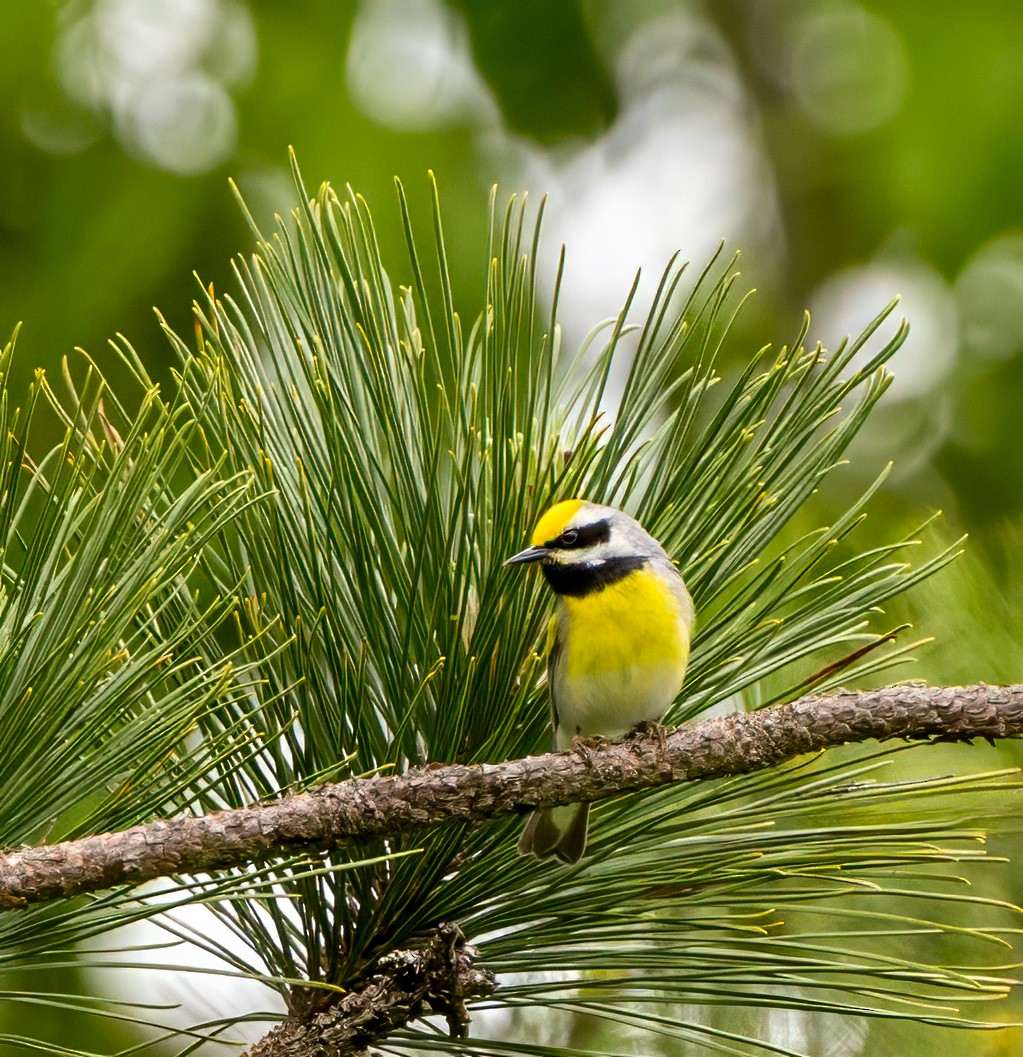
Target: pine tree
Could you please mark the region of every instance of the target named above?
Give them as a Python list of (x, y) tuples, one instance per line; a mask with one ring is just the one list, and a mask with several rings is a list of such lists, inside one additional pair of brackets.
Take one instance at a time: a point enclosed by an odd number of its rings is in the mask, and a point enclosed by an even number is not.
[[(578, 351), (562, 349), (557, 286), (545, 297), (536, 278), (542, 211), (492, 197), (485, 303), (463, 319), (453, 303), (437, 194), (432, 251), (420, 249), (400, 186), (411, 287), (391, 283), (364, 200), (324, 187), (309, 201), (295, 172), (301, 205), (237, 267), (238, 299), (205, 291), (196, 305), (196, 341), (166, 331), (178, 359), (174, 383), (165, 394), (124, 339), (115, 345), (135, 384), (112, 392), (95, 362), (61, 395), (40, 375), (19, 410), (5, 386), (0, 410), (3, 567), (0, 618), (0, 843), (9, 847), (121, 829), (150, 818), (240, 807), (333, 781), (436, 763), (498, 761), (546, 750), (545, 593), (499, 568), (554, 499), (580, 494), (633, 512), (678, 560), (698, 606), (699, 625), (686, 684), (668, 722), (691, 721), (713, 709), (754, 709), (875, 678), (908, 656), (880, 607), (949, 561), (953, 547), (909, 565), (918, 535), (861, 550), (855, 536), (876, 484), (830, 526), (805, 532), (806, 504), (841, 461), (891, 379), (885, 368), (906, 330), (869, 358), (863, 350), (894, 307), (833, 351), (805, 346), (806, 319), (789, 345), (759, 350), (737, 377), (719, 377), (718, 358), (739, 305), (733, 262), (719, 253), (698, 276), (671, 260), (644, 319), (633, 325), (635, 285), (618, 317), (595, 327)], [(423, 828), (315, 859), (299, 854), (170, 881), (153, 895), (130, 888), (0, 915), (0, 969), (35, 973), (118, 946), (118, 927), (145, 917), (218, 957), (227, 973), (263, 980), (283, 997), (289, 1014), (252, 1054), (329, 1053), (340, 1002), (415, 963), (419, 1004), (370, 1013), (342, 1052), (508, 1054), (616, 1053), (623, 1037), (674, 1053), (790, 1053), (754, 1015), (770, 1009), (984, 1027), (958, 1007), (1007, 992), (1005, 969), (970, 964), (977, 950), (1003, 948), (1011, 913), (958, 885), (962, 865), (981, 861), (985, 796), (1006, 784), (1003, 774), (883, 781), (891, 750), (806, 757), (768, 771), (620, 796), (597, 805), (590, 853), (570, 868), (517, 857), (517, 818)], [(146, 1048), (175, 1037), (178, 1053), (213, 1052), (236, 1026), (218, 1019), (175, 1034), (154, 1012), (39, 990), (7, 997), (144, 1025)], [(58, 414), (65, 439), (41, 455), (33, 450), (33, 421)], [(222, 926), (215, 932), (179, 922), (172, 911), (198, 904)], [(609, 374), (632, 358), (615, 412), (606, 411)], [(58, 1053), (78, 1050), (12, 1035), (4, 1042)]]

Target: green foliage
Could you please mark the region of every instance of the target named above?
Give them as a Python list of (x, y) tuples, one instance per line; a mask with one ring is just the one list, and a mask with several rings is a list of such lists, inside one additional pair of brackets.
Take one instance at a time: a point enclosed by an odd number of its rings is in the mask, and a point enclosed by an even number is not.
[[(58, 542), (47, 527), (7, 587), (10, 608), (47, 560), (72, 570), (41, 607), (65, 633), (69, 612), (85, 614), (70, 642), (97, 636), (73, 716), (117, 717), (111, 732), (83, 728), (76, 788), (102, 791), (75, 833), (171, 809), (204, 811), (336, 779), (433, 762), (501, 760), (547, 747), (542, 645), (549, 600), (540, 587), (502, 576), (500, 564), (552, 500), (578, 494), (634, 511), (681, 563), (701, 620), (676, 718), (789, 698), (806, 688), (863, 678), (902, 658), (876, 620), (884, 602), (940, 567), (950, 551), (908, 567), (909, 539), (856, 554), (850, 543), (869, 493), (832, 526), (793, 539), (789, 523), (844, 455), (888, 383), (884, 367), (903, 334), (866, 363), (861, 348), (890, 310), (832, 353), (804, 347), (805, 323), (789, 346), (757, 353), (737, 378), (719, 379), (716, 362), (738, 304), (733, 271), (719, 256), (694, 280), (673, 260), (641, 325), (628, 323), (636, 286), (618, 317), (596, 328), (576, 355), (562, 350), (555, 289), (546, 313), (537, 286), (539, 231), (522, 200), (491, 211), (485, 303), (466, 326), (453, 303), (436, 196), (434, 253), (421, 252), (399, 187), (412, 287), (393, 287), (364, 200), (324, 188), (237, 267), (241, 299), (206, 297), (196, 307), (198, 348), (167, 331), (179, 357), (178, 391), (165, 406), (126, 346), (121, 349), (149, 395), (137, 417), (120, 412), (123, 442), (96, 398), (75, 397), (65, 449), (45, 460), (32, 488), (62, 501)], [(973, 947), (1004, 948), (1012, 911), (971, 895), (949, 871), (982, 859), (977, 795), (1005, 786), (1003, 775), (882, 783), (876, 773), (889, 759), (845, 756), (750, 776), (620, 798), (596, 809), (591, 854), (571, 868), (518, 858), (516, 820), (422, 830), (317, 865), (293, 860), (182, 884), (176, 899), (203, 901), (235, 938), (230, 949), (197, 928), (165, 927), (287, 994), (305, 987), (315, 1005), (358, 983), (380, 956), (441, 921), (456, 920), (504, 983), (486, 1005), (524, 1017), (546, 1006), (730, 1053), (758, 1052), (756, 1042), (695, 1012), (692, 1006), (776, 1007), (964, 1024), (960, 1003), (1004, 994), (1002, 970), (965, 964)], [(378, 1046), (496, 1053), (579, 1052), (504, 1039), (449, 1041), (431, 1024), (414, 1024)], [(615, 414), (607, 413), (611, 369), (633, 356)], [(144, 723), (143, 764), (117, 754)], [(33, 819), (40, 819), (80, 808), (67, 798)], [(63, 641), (51, 630), (45, 657), (63, 656)], [(71, 712), (58, 713), (53, 730), (77, 730)], [(79, 597), (105, 610), (97, 623)]]
[[(14, 407), (6, 384), (15, 348), (12, 340), (0, 358), (5, 388), (0, 399), (0, 644), (0, 844), (7, 847), (122, 828), (184, 805), (234, 737), (231, 728), (197, 737), (200, 716), (236, 697), (241, 715), (250, 675), (245, 659), (223, 651), (214, 666), (198, 663), (204, 644), (215, 637), (234, 604), (231, 598), (211, 599), (198, 608), (185, 587), (208, 543), (254, 496), (249, 478), (210, 471), (173, 488), (193, 437), (192, 418), (183, 402), (167, 403), (151, 388), (122, 438), (103, 406), (116, 405), (93, 368), (63, 409), (40, 373), (21, 407)], [(135, 899), (117, 891), (91, 901), (0, 914), (0, 970), (38, 970), (68, 961), (68, 945), (148, 912)], [(65, 439), (36, 464), (30, 456), (33, 426), (50, 405), (64, 422)], [(7, 993), (5, 998), (68, 1008), (68, 996)], [(107, 1017), (124, 1018), (99, 1001), (82, 1000), (79, 1007)], [(189, 605), (176, 615), (168, 603), (184, 593)]]
[[(6, 389), (0, 407), (2, 490), (0, 530), (3, 552), (0, 630), (0, 797), (3, 801), (3, 843), (12, 844), (127, 825), (167, 805), (167, 785), (174, 782), (166, 758), (213, 700), (225, 694), (229, 661), (219, 670), (200, 668), (187, 650), (213, 634), (229, 607), (220, 599), (187, 620), (170, 620), (154, 601), (181, 588), (206, 544), (245, 503), (252, 491), (245, 478), (206, 473), (170, 496), (166, 488), (189, 447), (189, 431), (180, 410), (163, 404), (154, 390), (149, 392), (127, 435), (121, 439), (104, 415), (101, 386), (89, 375), (62, 444), (36, 466), (28, 455), (30, 425), (41, 395), (49, 393), (41, 377), (29, 392), (26, 408), (13, 409)], [(208, 745), (199, 743), (187, 762), (193, 781), (208, 765)], [(13, 342), (4, 350), (0, 370), (6, 375), (13, 352)], [(99, 444), (94, 436), (103, 426), (111, 442)], [(83, 788), (93, 791), (92, 801), (82, 799)]]
[[(208, 298), (199, 309), (205, 343), (196, 355), (177, 340), (190, 401), (201, 407), (209, 460), (239, 472), (252, 467), (272, 499), (242, 511), (224, 537), (224, 585), (245, 578), (251, 633), (278, 626), (296, 633), (259, 671), (278, 706), (268, 727), (283, 726), (282, 737), (242, 769), (251, 793), (434, 760), (491, 761), (543, 748), (546, 709), (539, 650), (549, 599), (502, 576), (499, 565), (550, 501), (577, 493), (633, 509), (680, 559), (702, 619), (679, 717), (718, 705), (813, 656), (835, 660), (885, 639), (867, 623), (882, 602), (940, 565), (943, 554), (912, 571), (899, 559), (911, 540), (844, 559), (830, 557), (860, 519), (863, 500), (832, 528), (780, 544), (788, 520), (835, 465), (888, 383), (882, 366), (902, 337), (857, 369), (856, 356), (877, 325), (831, 355), (801, 347), (805, 326), (790, 347), (759, 354), (720, 398), (714, 364), (734, 306), (732, 272), (716, 259), (683, 296), (685, 272), (672, 262), (636, 338), (635, 355), (613, 424), (603, 410), (611, 367), (628, 343), (630, 304), (590, 336), (577, 358), (562, 354), (556, 293), (545, 325), (536, 289), (537, 239), (521, 202), (492, 214), (485, 310), (465, 328), (450, 299), (439, 206), (435, 213), (436, 262), (430, 265), (415, 244), (400, 188), (414, 288), (393, 290), (363, 201), (325, 189), (238, 268), (244, 303)], [(766, 989), (797, 980), (807, 994), (769, 999), (817, 1008), (897, 1010), (937, 1020), (950, 1012), (933, 999), (943, 988), (970, 995), (1003, 989), (940, 967), (893, 969), (883, 958), (821, 948), (812, 933), (776, 936), (766, 920), (779, 900), (829, 901), (881, 885), (880, 874), (942, 859), (972, 858), (973, 833), (948, 826), (938, 809), (921, 822), (890, 821), (895, 789), (874, 790), (871, 812), (845, 768), (810, 780), (802, 768), (770, 776), (626, 799), (597, 811), (594, 854), (573, 870), (516, 858), (513, 821), (415, 834), (373, 850), (419, 850), (413, 857), (291, 883), (257, 916), (235, 901), (216, 908), (252, 945), (254, 961), (286, 977), (349, 987), (384, 952), (440, 920), (457, 919), (481, 949), (484, 963), (511, 974), (547, 969), (569, 974), (559, 990), (542, 979), (497, 992), (496, 1005), (561, 1004), (607, 1016), (656, 980), (666, 1000), (706, 999), (756, 1004)], [(865, 915), (858, 944), (884, 945), (891, 926)], [(821, 828), (804, 820), (846, 808), (857, 821)], [(843, 678), (855, 678), (897, 656), (879, 649)], [(793, 695), (804, 676), (778, 683), (771, 700)], [(425, 1044), (432, 1033), (416, 1026), (404, 1035)]]

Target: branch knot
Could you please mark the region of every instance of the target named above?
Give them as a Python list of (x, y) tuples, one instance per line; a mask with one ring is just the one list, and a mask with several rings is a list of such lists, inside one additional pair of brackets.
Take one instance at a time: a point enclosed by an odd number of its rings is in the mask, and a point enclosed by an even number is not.
[(339, 997), (330, 994), (328, 1007), (324, 1008), (320, 991), (314, 1001), (300, 1001), (293, 995), (293, 1013), (249, 1050), (246, 1057), (362, 1057), (371, 1043), (431, 1012), (445, 1016), (451, 1038), (465, 1037), (470, 1020), (466, 1001), (491, 994), (496, 986), (493, 973), (475, 966), (478, 950), (467, 942), (457, 923), (443, 922), (408, 944), (382, 956), (368, 973), (349, 993)]

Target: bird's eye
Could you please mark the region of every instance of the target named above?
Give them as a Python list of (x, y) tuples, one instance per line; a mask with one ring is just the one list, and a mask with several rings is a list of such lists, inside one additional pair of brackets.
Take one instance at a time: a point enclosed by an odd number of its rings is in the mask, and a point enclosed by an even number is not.
[(578, 538), (578, 532), (573, 529), (566, 529), (561, 536), (561, 541), (564, 546), (573, 546), (576, 542)]

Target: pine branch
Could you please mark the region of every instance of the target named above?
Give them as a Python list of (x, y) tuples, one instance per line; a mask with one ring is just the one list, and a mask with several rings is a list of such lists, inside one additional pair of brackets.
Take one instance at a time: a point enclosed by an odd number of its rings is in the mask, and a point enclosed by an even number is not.
[(495, 988), (493, 975), (472, 965), (479, 952), (465, 941), (459, 927), (452, 923), (443, 923), (413, 946), (389, 953), (378, 963), (376, 972), (358, 988), (323, 1008), (293, 1009), (289, 1016), (245, 1053), (245, 1057), (314, 1057), (319, 1054), (364, 1055), (369, 1045), (427, 1012), (444, 1014), (452, 1037), (464, 1037), (470, 1019), (465, 1004), (466, 1000), (488, 996)]
[(1023, 685), (934, 688), (909, 684), (883, 689), (803, 698), (788, 705), (716, 719), (672, 730), (637, 733), (620, 742), (494, 764), (431, 766), (394, 777), (376, 777), (324, 785), (313, 792), (204, 816), (155, 821), (118, 832), (25, 849), (0, 856), (0, 908), (14, 908), (174, 874), (207, 872), (302, 852), (316, 853), (449, 821), (475, 822), (536, 807), (602, 799), (616, 794), (678, 782), (753, 772), (802, 754), (846, 743), (898, 738), (961, 741), (1023, 736)]

